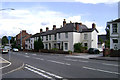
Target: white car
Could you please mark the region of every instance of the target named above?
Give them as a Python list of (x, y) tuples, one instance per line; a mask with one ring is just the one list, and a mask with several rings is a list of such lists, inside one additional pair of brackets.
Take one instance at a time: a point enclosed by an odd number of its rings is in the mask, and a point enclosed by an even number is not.
[(10, 51), (7, 49), (2, 49), (2, 53), (8, 53)]
[(13, 48), (13, 52), (18, 52), (19, 50), (17, 48)]

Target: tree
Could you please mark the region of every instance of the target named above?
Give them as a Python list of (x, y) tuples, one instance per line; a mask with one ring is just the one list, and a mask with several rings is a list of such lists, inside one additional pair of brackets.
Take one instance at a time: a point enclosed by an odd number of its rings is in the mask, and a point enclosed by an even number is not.
[(105, 30), (106, 32), (107, 39), (110, 39), (110, 25), (108, 23)]
[(107, 41), (105, 41), (105, 46), (106, 48), (110, 48), (110, 25), (108, 23), (105, 30), (106, 30), (106, 33)]
[(39, 37), (38, 41), (34, 41), (34, 49), (38, 51), (39, 49), (43, 49), (44, 47), (43, 43), (40, 37)]
[(8, 41), (7, 36), (3, 36), (2, 39), (2, 45), (4, 45), (8, 44)]

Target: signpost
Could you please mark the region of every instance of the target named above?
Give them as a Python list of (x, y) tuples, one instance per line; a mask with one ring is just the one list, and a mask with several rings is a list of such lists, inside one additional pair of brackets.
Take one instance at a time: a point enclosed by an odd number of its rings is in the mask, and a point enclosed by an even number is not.
[(7, 38), (9, 41), (9, 62), (10, 60), (10, 44), (11, 36), (8, 36)]

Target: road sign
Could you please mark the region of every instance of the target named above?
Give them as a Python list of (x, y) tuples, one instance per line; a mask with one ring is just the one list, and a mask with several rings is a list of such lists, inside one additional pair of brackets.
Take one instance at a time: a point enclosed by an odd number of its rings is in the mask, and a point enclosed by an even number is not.
[(11, 36), (8, 36), (7, 39), (10, 40), (11, 40)]

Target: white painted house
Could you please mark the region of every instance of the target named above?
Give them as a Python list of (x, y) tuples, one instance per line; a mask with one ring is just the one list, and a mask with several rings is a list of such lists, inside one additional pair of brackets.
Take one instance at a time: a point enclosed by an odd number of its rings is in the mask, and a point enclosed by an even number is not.
[(42, 32), (42, 29), (40, 29), (40, 33), (38, 33), (32, 36), (30, 39), (26, 40), (26, 49), (34, 49), (34, 42), (36, 39), (37, 41), (39, 37), (41, 37), (41, 41), (42, 39), (44, 45), (44, 49), (50, 49), (57, 48), (64, 51), (68, 51), (69, 50), (74, 51), (74, 44), (79, 42), (83, 44), (83, 46), (85, 46), (89, 48), (87, 49), (92, 48), (97, 48), (98, 44), (97, 46), (98, 40), (98, 34), (97, 34), (98, 32), (96, 28), (96, 26), (93, 22), (92, 27), (93, 28), (89, 28), (85, 25), (81, 23), (75, 23), (69, 22), (71, 23), (66, 23), (65, 19), (64, 18), (63, 25), (61, 28), (56, 28), (56, 25), (53, 25), (53, 30), (49, 30), (48, 26), (46, 29), (46, 31)]
[(83, 23), (75, 23), (69, 22), (71, 23), (66, 23), (65, 18), (63, 22), (63, 27), (57, 29), (55, 24), (54, 26), (53, 24), (53, 30), (49, 30), (49, 28), (46, 28), (46, 32), (42, 33), (41, 35), (42, 41), (43, 39), (44, 49), (48, 49), (57, 48), (64, 51), (68, 51), (69, 50), (74, 51), (74, 44), (79, 42), (83, 44), (83, 46), (85, 46), (89, 48), (87, 49), (92, 48), (97, 48), (98, 38), (98, 34), (97, 34), (98, 32), (96, 28), (96, 26), (93, 22), (92, 27), (93, 28), (88, 28), (87, 26), (82, 24)]
[(37, 41), (40, 36), (40, 33), (37, 33), (33, 35), (25, 41), (25, 49), (32, 50), (30, 49), (34, 49), (34, 41)]
[(107, 22), (107, 25), (111, 26), (110, 27), (110, 49), (115, 49), (116, 50), (120, 49), (120, 18), (109, 22)]

